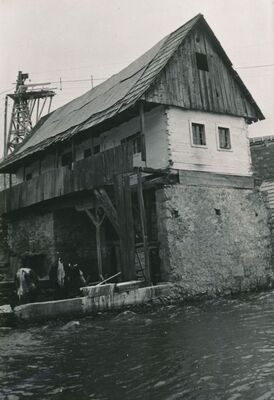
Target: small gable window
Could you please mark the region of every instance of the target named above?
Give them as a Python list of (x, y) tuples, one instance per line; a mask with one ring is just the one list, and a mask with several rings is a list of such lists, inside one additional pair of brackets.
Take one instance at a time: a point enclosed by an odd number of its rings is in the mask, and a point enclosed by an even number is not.
[(205, 54), (196, 52), (196, 57), (197, 67), (199, 70), (208, 71), (209, 71), (207, 59), (207, 56)]
[(192, 144), (196, 146), (206, 146), (205, 126), (206, 125), (196, 123), (192, 123)]
[(222, 149), (227, 150), (231, 149), (231, 145), (230, 132), (229, 128), (222, 127), (218, 127), (218, 132), (219, 148)]

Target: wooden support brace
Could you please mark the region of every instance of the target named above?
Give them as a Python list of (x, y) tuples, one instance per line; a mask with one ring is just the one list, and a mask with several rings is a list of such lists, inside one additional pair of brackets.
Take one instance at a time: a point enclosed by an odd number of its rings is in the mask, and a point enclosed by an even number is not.
[(119, 235), (119, 228), (118, 217), (117, 212), (114, 206), (105, 189), (101, 189), (97, 190), (94, 190), (94, 193), (97, 199), (101, 204), (106, 214), (113, 226), (118, 235)]

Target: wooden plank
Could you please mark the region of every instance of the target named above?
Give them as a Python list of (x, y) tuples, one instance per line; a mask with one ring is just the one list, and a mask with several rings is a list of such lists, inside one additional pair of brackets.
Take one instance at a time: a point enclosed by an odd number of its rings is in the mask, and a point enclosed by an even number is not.
[(184, 170), (179, 170), (179, 182), (182, 184), (194, 186), (201, 186), (224, 187), (230, 187), (242, 189), (254, 189), (254, 181), (253, 177), (240, 176), (232, 175), (219, 174), (206, 172), (190, 171)]

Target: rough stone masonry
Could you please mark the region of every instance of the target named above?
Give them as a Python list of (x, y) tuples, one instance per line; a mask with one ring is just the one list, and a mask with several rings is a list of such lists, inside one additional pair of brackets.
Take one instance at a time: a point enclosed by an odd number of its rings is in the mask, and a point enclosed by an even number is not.
[(168, 281), (176, 282), (182, 294), (190, 296), (203, 293), (210, 295), (220, 293), (230, 293), (265, 287), (273, 282), (273, 272), (271, 264), (271, 238), (269, 214), (261, 193), (253, 190), (218, 187), (192, 186), (179, 184), (166, 187), (157, 191), (156, 196), (160, 249), (160, 255), (162, 262), (162, 277)]

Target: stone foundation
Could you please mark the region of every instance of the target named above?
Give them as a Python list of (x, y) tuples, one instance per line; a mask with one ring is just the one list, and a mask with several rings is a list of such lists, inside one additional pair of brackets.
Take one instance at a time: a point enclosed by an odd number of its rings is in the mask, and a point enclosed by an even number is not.
[(24, 258), (31, 268), (33, 267), (32, 263), (35, 264), (35, 269), (39, 276), (41, 278), (47, 275), (49, 269), (55, 261), (56, 255), (54, 240), (54, 233), (53, 214), (50, 212), (29, 212), (25, 211), (24, 214), (21, 214), (16, 217), (7, 219), (7, 243), (9, 254), (9, 264), (10, 262), (9, 275), (10, 279), (14, 279), (15, 272), (21, 264)]
[(269, 225), (269, 215), (260, 193), (251, 190), (220, 187), (192, 186), (178, 184), (158, 190), (156, 196), (160, 250), (162, 280), (176, 282), (183, 295), (192, 296), (203, 293), (211, 295), (218, 293), (228, 294), (234, 292), (249, 290), (269, 285), (273, 278), (273, 272), (271, 264), (271, 235)]

